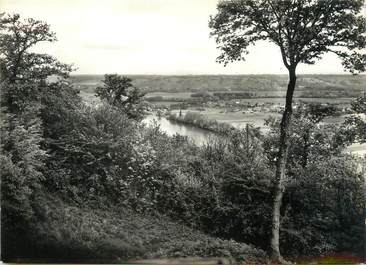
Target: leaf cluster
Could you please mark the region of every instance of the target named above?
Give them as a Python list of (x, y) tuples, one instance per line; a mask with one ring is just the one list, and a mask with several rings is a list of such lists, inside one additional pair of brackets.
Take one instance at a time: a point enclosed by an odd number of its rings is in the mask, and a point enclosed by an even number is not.
[(220, 2), (217, 7), (218, 13), (210, 19), (209, 25), (211, 29), (211, 35), (215, 37), (219, 48), (222, 52), (217, 61), (225, 64), (238, 60), (242, 60), (248, 52), (247, 48), (261, 40), (267, 40), (278, 46), (281, 52), (284, 65), (289, 69), (294, 68), (300, 63), (313, 64), (326, 53), (331, 52), (336, 54), (342, 59), (344, 68), (353, 73), (365, 72), (366, 55), (361, 52), (366, 46), (366, 19), (360, 15), (364, 0), (347, 1), (343, 0), (258, 0), (229, 0)]

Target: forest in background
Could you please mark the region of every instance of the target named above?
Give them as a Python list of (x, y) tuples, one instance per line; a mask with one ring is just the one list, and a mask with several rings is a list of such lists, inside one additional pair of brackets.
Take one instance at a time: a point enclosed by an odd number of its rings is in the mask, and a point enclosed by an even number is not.
[[(286, 89), (287, 81), (287, 76), (283, 75), (195, 75), (173, 76), (145, 75), (126, 75), (133, 80), (133, 84), (148, 93), (157, 92), (169, 92), (173, 93), (192, 92), (236, 91), (258, 93), (262, 96), (266, 93), (273, 96), (277, 92), (283, 96)], [(332, 93), (338, 97), (358, 97), (361, 93), (365, 92), (366, 75), (358, 75), (354, 76), (346, 75), (302, 75), (298, 77), (297, 92), (299, 96), (304, 94), (310, 97), (312, 92), (314, 97), (329, 97)], [(102, 83), (103, 75), (71, 75), (71, 79), (76, 88), (87, 93), (94, 93), (95, 88)]]

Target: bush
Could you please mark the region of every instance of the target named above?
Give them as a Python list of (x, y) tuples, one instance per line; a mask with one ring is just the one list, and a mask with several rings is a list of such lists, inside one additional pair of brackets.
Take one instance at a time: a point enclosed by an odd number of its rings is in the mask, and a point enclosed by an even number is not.
[[(32, 228), (32, 239), (34, 243), (27, 258), (28, 261), (43, 259), (50, 261), (78, 261), (97, 260), (105, 262), (112, 262), (130, 259), (143, 258), (184, 257), (188, 256), (221, 257), (230, 257), (240, 260), (260, 260), (265, 258), (264, 252), (246, 244), (223, 240), (208, 236), (198, 231), (171, 221), (167, 218), (159, 215), (142, 215), (124, 208), (114, 208), (106, 210), (99, 210), (88, 208), (83, 208), (70, 204), (66, 204), (53, 196), (44, 193), (37, 196), (35, 202), (35, 208), (37, 219)], [(7, 261), (12, 261), (10, 256)]]

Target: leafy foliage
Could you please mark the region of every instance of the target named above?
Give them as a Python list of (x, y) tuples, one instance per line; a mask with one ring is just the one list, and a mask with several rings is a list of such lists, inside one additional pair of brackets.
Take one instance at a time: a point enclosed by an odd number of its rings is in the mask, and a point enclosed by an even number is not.
[(33, 229), (37, 231), (35, 239), (40, 243), (36, 251), (37, 255), (54, 260), (62, 256), (66, 260), (95, 260), (115, 262), (139, 258), (160, 258), (194, 256), (215, 257), (222, 256), (238, 260), (264, 260), (265, 256), (264, 252), (252, 246), (242, 243), (214, 238), (206, 235), (181, 224), (176, 223), (161, 215), (142, 215), (130, 210), (112, 207), (107, 210), (100, 209), (82, 208), (65, 203), (49, 196), (44, 199), (44, 195), (36, 198), (39, 202), (39, 222), (34, 225)]
[(339, 136), (338, 137), (339, 142), (346, 145), (357, 142), (362, 143), (366, 142), (366, 95), (365, 95), (358, 98), (352, 103), (353, 115), (348, 116), (344, 122), (343, 127)]
[(344, 1), (340, 0), (302, 0), (296, 1), (286, 0), (282, 1), (266, 0), (255, 1), (251, 0), (231, 0), (218, 3), (218, 14), (211, 18), (209, 25), (212, 30), (211, 34), (216, 37), (217, 44), (222, 53), (218, 58), (219, 63), (226, 63), (244, 59), (244, 55), (248, 53), (248, 46), (262, 40), (267, 40), (277, 45), (281, 52), (283, 64), (288, 70), (289, 80), (286, 95), (285, 107), (279, 129), (279, 139), (276, 160), (275, 180), (273, 194), (272, 228), (271, 247), (273, 261), (283, 261), (280, 252), (280, 223), (282, 199), (286, 188), (285, 182), (286, 176), (286, 165), (288, 161), (291, 122), (293, 109), (292, 102), (297, 80), (296, 69), (299, 63), (313, 64), (328, 52), (332, 52), (339, 56), (342, 60), (344, 68), (355, 74), (366, 70), (366, 55), (361, 52), (366, 46), (366, 18), (359, 15), (364, 4), (363, 0)]
[(132, 80), (126, 77), (122, 77), (115, 74), (106, 74), (103, 81), (104, 85), (103, 87), (97, 87), (96, 91), (96, 95), (102, 99), (107, 101), (111, 105), (115, 106), (121, 109), (126, 113), (128, 117), (139, 120), (142, 119), (145, 106), (143, 99), (144, 94), (138, 89), (132, 85)]
[(282, 231), (285, 250), (287, 245), (287, 253), (299, 254), (297, 251), (318, 255), (322, 253), (342, 251), (362, 251), (362, 231), (363, 215), (362, 210), (365, 199), (364, 189), (361, 184), (364, 180), (362, 173), (357, 170), (357, 162), (350, 157), (344, 156), (334, 156), (330, 157), (318, 157), (310, 162), (305, 169), (298, 171), (295, 179), (291, 180), (284, 201), (284, 225)]
[(43, 81), (51, 75), (55, 74), (63, 77), (67, 77), (72, 68), (69, 65), (60, 63), (52, 56), (45, 54), (39, 54), (30, 52), (29, 49), (33, 47), (36, 44), (43, 41), (52, 42), (56, 40), (55, 33), (51, 32), (48, 24), (44, 22), (30, 18), (22, 21), (18, 14), (10, 15), (3, 14), (0, 18), (0, 29), (1, 33), (0, 42), (1, 64), (0, 64), (2, 79), (11, 82), (9, 83), (29, 81), (36, 82)]
[(35, 221), (34, 214), (33, 200), (36, 193), (40, 191), (45, 177), (45, 163), (48, 157), (43, 147), (44, 139), (44, 133), (42, 121), (40, 117), (42, 106), (41, 102), (42, 92), (47, 88), (46, 79), (49, 75), (56, 73), (66, 77), (71, 67), (58, 63), (53, 57), (31, 53), (28, 50), (40, 41), (55, 41), (54, 34), (49, 31), (49, 26), (43, 22), (30, 19), (21, 21), (19, 15), (7, 15), (2, 14), (0, 18), (0, 46), (1, 88), (2, 92), (1, 105), (2, 122), (1, 127), (1, 186), (2, 192), (1, 196), (2, 206), (2, 232), (8, 245), (2, 249), (3, 257), (7, 257), (13, 253), (19, 248), (26, 249), (29, 241), (28, 235), (31, 224)]
[(42, 140), (42, 129), (40, 121), (36, 116), (29, 113), (19, 116), (15, 116), (8, 113), (2, 108), (1, 131), (1, 152), (0, 156), (1, 164), (0, 170), (1, 174), (1, 191), (2, 214), (1, 218), (2, 224), (2, 233), (9, 243), (8, 247), (3, 249), (4, 256), (19, 247), (18, 243), (24, 239), (24, 235), (33, 219), (34, 212), (32, 206), (32, 200), (34, 195), (40, 188), (44, 177), (43, 173), (44, 163), (47, 157), (45, 151), (41, 149), (40, 144)]
[[(289, 0), (281, 1), (274, 1), (232, 0), (219, 3), (217, 16), (211, 17), (210, 26), (218, 44), (223, 53), (217, 61), (226, 63), (232, 61), (244, 59), (243, 55), (247, 54), (247, 47), (260, 40), (268, 40), (276, 44), (280, 48), (284, 64), (287, 68), (295, 66), (299, 63), (314, 64), (316, 60), (320, 59), (324, 53), (332, 52), (338, 55), (343, 61), (344, 67), (353, 73), (365, 71), (366, 55), (358, 52), (366, 46), (365, 31), (366, 33), (366, 21), (362, 16), (358, 16), (363, 6), (364, 0), (345, 1), (341, 0), (317, 1), (302, 0), (294, 2)], [(342, 47), (348, 48), (352, 52), (345, 52)]]

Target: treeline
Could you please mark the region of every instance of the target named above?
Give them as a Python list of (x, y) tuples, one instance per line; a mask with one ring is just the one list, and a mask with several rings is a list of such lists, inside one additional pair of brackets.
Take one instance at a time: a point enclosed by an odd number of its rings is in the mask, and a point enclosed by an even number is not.
[[(174, 104), (178, 104), (195, 105), (201, 103), (206, 103), (212, 101), (221, 101), (247, 99), (275, 98), (285, 98), (285, 94), (271, 91), (271, 93), (266, 93), (262, 94), (242, 92), (213, 92), (215, 93), (202, 92), (192, 93), (189, 98), (185, 98), (170, 96), (172, 97), (154, 96), (149, 96), (145, 99), (150, 102), (178, 102)], [(363, 95), (363, 93), (359, 91), (355, 92), (340, 91), (342, 92), (332, 90), (328, 91), (299, 91), (295, 94), (295, 98), (301, 99), (310, 98), (355, 98)]]
[(240, 99), (244, 99), (256, 97), (256, 94), (254, 93), (242, 92), (213, 92), (212, 95), (210, 93), (204, 92), (199, 92), (197, 93), (192, 93), (191, 96), (193, 98), (204, 98), (219, 99), (223, 100)]
[[(273, 118), (267, 122), (271, 130), (268, 135), (259, 135), (240, 130), (229, 130), (226, 136), (211, 141), (199, 148), (180, 135), (169, 137), (156, 126), (146, 127), (141, 121), (145, 106), (142, 92), (133, 85), (131, 79), (115, 75), (106, 75), (103, 84), (96, 91), (102, 103), (96, 107), (85, 105), (67, 78), (72, 69), (51, 56), (29, 52), (29, 48), (40, 40), (51, 41), (55, 39), (46, 23), (34, 20), (21, 20), (18, 15), (2, 15), (1, 20), (2, 39), (1, 48), (5, 56), (1, 63), (2, 78), (1, 83), (1, 146), (2, 260), (7, 261), (20, 261), (24, 258), (70, 261), (84, 261), (88, 259), (108, 261), (124, 261), (130, 258), (183, 257), (190, 256), (216, 257), (221, 256), (241, 261), (265, 262), (270, 235), (271, 211), (279, 122)], [(287, 188), (284, 199), (282, 217), (281, 244), (283, 253), (289, 257), (317, 255), (338, 251), (361, 253), (363, 244), (363, 207), (365, 203), (364, 177), (355, 158), (343, 152), (346, 145), (355, 141), (365, 141), (364, 123), (356, 117), (349, 119), (345, 125), (322, 128), (318, 125), (326, 115), (332, 115), (332, 110), (316, 105), (303, 105), (294, 115), (287, 169)], [(365, 113), (365, 99), (361, 98), (352, 105), (354, 112)], [(51, 75), (61, 76), (54, 83), (47, 81)], [(200, 118), (191, 113), (191, 121)]]
[[(140, 87), (149, 92), (180, 92), (185, 91), (195, 93), (200, 93), (201, 91), (216, 92), (226, 90), (246, 92), (251, 91), (262, 91), (260, 92), (278, 91), (285, 92), (287, 81), (287, 77), (283, 75), (192, 75), (174, 76), (142, 75), (130, 75), (129, 78), (133, 79), (134, 85)], [(337, 90), (347, 91), (355, 94), (363, 90), (366, 77), (363, 75), (356, 76), (340, 75), (325, 75), (300, 75), (298, 79), (298, 90), (328, 91)], [(98, 84), (103, 78), (103, 76), (83, 75), (72, 75), (71, 77), (76, 85), (82, 85), (93, 83)]]
[(167, 118), (168, 119), (172, 121), (182, 123), (196, 127), (214, 132), (220, 134), (229, 134), (232, 130), (236, 129), (233, 126), (227, 123), (219, 123), (218, 121), (214, 120), (207, 119), (205, 116), (197, 112), (193, 112), (188, 111), (184, 115), (180, 115), (172, 113), (171, 112)]
[[(170, 113), (167, 118), (171, 121), (176, 122), (182, 123), (210, 131), (222, 136), (228, 136), (232, 134), (236, 131), (241, 131), (232, 125), (228, 123), (219, 122), (216, 120), (206, 118), (205, 116), (197, 112), (192, 112), (188, 111), (183, 115), (176, 114), (174, 113)], [(259, 136), (260, 132), (259, 128), (254, 128), (253, 129), (251, 125), (251, 132), (257, 136)]]

